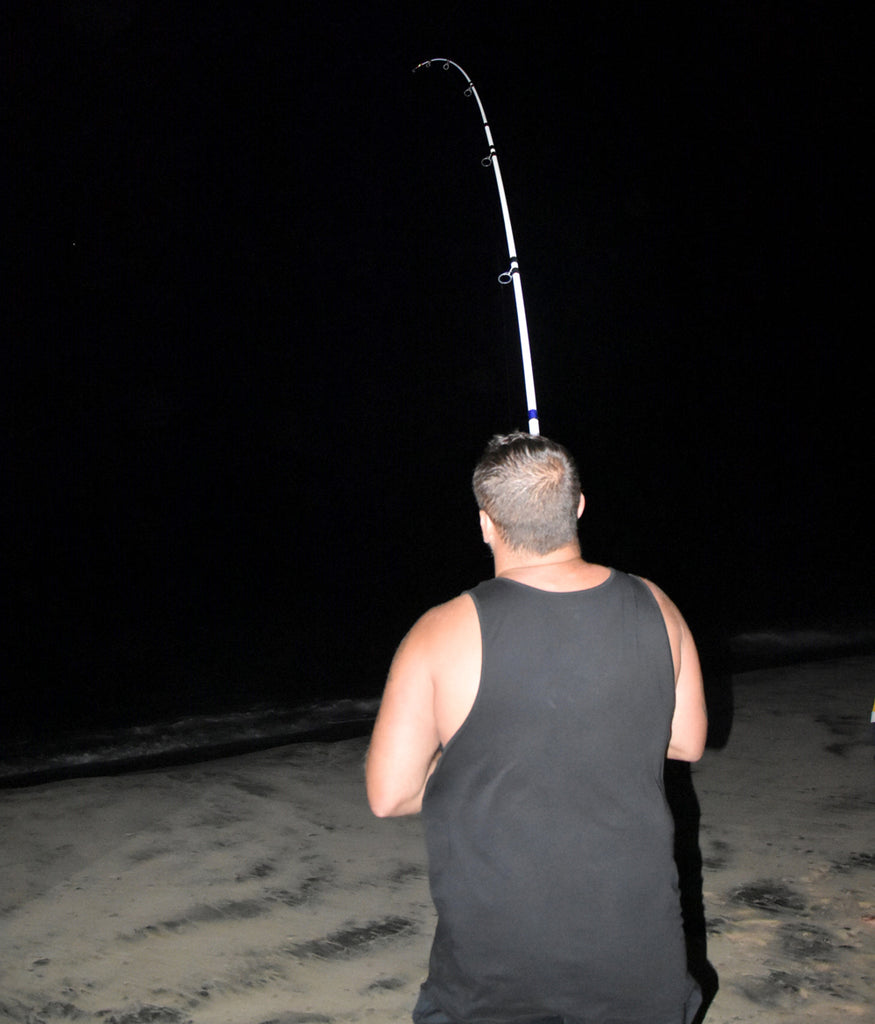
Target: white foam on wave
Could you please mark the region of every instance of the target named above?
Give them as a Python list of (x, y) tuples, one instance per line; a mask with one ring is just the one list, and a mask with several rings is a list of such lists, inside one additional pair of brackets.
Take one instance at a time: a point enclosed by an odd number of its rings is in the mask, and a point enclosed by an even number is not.
[(116, 766), (134, 767), (190, 759), (200, 754), (206, 757), (266, 748), (334, 732), (366, 730), (375, 718), (380, 698), (370, 698), (330, 700), (289, 707), (272, 704), (258, 704), (247, 709), (218, 714), (193, 715), (108, 730), (81, 731), (47, 743), (39, 749), (26, 749), (0, 760), (0, 785), (22, 785), (28, 782), (91, 773), (98, 767), (110, 772)]
[(875, 645), (875, 626), (862, 626), (845, 629), (817, 628), (750, 631), (739, 634), (730, 640), (730, 650), (733, 655), (743, 660), (751, 656), (811, 657), (857, 650)]

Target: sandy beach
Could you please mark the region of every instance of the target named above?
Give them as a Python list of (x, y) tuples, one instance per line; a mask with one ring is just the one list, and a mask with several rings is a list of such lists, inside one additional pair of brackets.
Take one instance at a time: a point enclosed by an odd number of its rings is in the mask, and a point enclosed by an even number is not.
[[(108, 1024), (298, 1024), (408, 1021), (426, 966), (433, 922), (419, 819), (375, 820), (365, 804), (362, 771), (366, 739), (300, 744), (228, 759), (119, 776), (73, 780), (0, 792), (0, 1020), (34, 1024), (74, 1021)], [(693, 952), (702, 973), (720, 986), (704, 1019), (711, 1024), (867, 1021), (875, 1015), (875, 753), (868, 737), (868, 714), (875, 696), (875, 656), (861, 656), (736, 674), (718, 742), (690, 772), (674, 771), (669, 780), (678, 814)]]

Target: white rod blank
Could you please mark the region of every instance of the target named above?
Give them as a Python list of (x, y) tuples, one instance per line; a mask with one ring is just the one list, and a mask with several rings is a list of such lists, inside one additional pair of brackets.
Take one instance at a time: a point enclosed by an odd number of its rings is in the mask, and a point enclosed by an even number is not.
[(438, 58), (418, 64), (413, 71), (429, 67), (433, 64), (440, 64), (445, 71), (454, 66), (463, 76), (467, 84), (465, 96), (473, 95), (478, 107), (486, 136), (489, 152), (482, 162), (486, 166), (491, 165), (494, 171), (506, 235), (510, 265), (508, 271), (498, 276), (501, 284), (513, 283), (520, 339), (528, 415), (529, 433), (536, 435), (540, 433), (529, 339), (520, 274), (514, 239), (503, 181), (492, 135), (480, 97), (469, 76), (457, 63), (443, 58)]

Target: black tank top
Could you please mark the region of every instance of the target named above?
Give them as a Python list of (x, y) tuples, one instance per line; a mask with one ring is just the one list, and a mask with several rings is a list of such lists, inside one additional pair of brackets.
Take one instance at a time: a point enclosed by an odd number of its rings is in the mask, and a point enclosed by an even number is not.
[(479, 692), (466, 720), (448, 744), (426, 790), (423, 809), (432, 896), (439, 916), (425, 989), (432, 1002), (459, 1021), (513, 1021), (552, 1015), (611, 1022), (681, 1020), (688, 986), (673, 844), (673, 824), (664, 796), (662, 776), (674, 705), (674, 672), (663, 616), (649, 588), (639, 579), (614, 571), (606, 582), (591, 589), (567, 593), (547, 592), (505, 579), (490, 579), (471, 591), (480, 620), (483, 658)]

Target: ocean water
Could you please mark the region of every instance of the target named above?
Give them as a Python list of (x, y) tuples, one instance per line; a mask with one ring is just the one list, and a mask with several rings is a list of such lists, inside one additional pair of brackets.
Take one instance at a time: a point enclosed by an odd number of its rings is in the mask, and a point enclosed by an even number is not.
[(244, 709), (215, 714), (205, 713), (160, 719), (130, 726), (71, 729), (36, 741), (32, 736), (0, 757), (0, 788), (32, 785), (65, 778), (118, 773), (223, 757), (309, 740), (336, 740), (370, 732), (379, 703), (379, 697), (356, 699), (338, 699), (291, 706), (263, 702)]
[[(17, 743), (8, 745), (0, 757), (0, 788), (34, 785), (65, 778), (110, 774), (213, 759), (308, 740), (331, 741), (369, 733), (379, 705), (379, 695), (351, 698), (333, 698), (299, 703), (269, 700), (222, 712), (163, 716), (129, 725), (70, 728), (42, 736), (32, 732)], [(849, 628), (813, 628), (741, 632), (730, 639), (721, 657), (706, 649), (702, 653), (707, 687), (717, 702), (727, 698), (719, 689), (729, 674), (770, 665), (794, 663), (875, 651), (875, 625)]]

